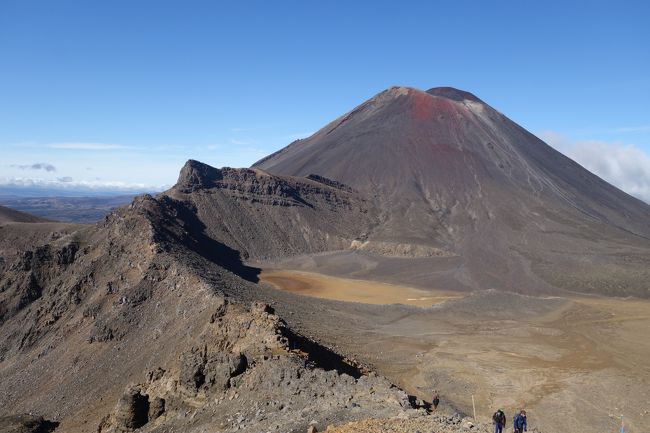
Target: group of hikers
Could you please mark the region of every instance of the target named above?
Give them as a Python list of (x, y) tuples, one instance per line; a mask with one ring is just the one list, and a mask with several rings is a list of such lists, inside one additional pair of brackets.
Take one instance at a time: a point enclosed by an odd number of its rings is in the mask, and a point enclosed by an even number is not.
[[(514, 433), (522, 433), (527, 431), (527, 426), (526, 411), (522, 410), (513, 418)], [(505, 413), (502, 409), (498, 409), (494, 414), (492, 418), (495, 429), (495, 433), (503, 433), (507, 420)], [(434, 390), (432, 398), (432, 406), (435, 411), (440, 403), (440, 398), (438, 392)]]
[[(517, 414), (516, 414), (513, 420), (514, 430), (515, 433), (522, 433), (527, 430), (526, 410), (522, 410)], [(493, 416), (493, 423), (495, 427), (495, 433), (502, 433), (507, 421), (505, 413), (502, 409), (498, 409)]]

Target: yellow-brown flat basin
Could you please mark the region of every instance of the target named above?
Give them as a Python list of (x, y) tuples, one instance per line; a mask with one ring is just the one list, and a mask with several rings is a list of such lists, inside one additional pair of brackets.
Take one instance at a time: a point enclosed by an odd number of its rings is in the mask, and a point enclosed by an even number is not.
[(396, 304), (412, 305), (424, 307), (434, 305), (450, 299), (461, 298), (461, 294), (452, 292), (425, 290), (400, 285), (364, 280), (359, 280), (329, 276), (321, 274), (301, 271), (287, 270), (264, 270), (259, 277), (261, 282), (269, 283), (278, 289), (302, 295), (333, 300), (381, 305)]

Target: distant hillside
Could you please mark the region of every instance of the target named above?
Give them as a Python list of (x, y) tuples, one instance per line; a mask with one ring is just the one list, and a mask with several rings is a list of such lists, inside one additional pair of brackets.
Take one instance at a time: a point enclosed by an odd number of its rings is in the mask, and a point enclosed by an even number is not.
[(32, 222), (47, 222), (48, 220), (23, 212), (12, 209), (4, 206), (0, 206), (0, 223), (21, 222), (21, 223)]
[(119, 195), (121, 196), (99, 197), (68, 197), (64, 196), (44, 197), (36, 197), (0, 196), (0, 204), (44, 218), (58, 221), (89, 224), (100, 220), (117, 207), (130, 203), (134, 196), (132, 195)]

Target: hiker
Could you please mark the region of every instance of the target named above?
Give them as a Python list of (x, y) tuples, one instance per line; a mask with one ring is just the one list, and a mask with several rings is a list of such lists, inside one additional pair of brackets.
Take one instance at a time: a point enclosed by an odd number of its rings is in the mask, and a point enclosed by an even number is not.
[(514, 432), (517, 433), (522, 433), (527, 430), (526, 410), (521, 410), (520, 413), (515, 416), (514, 421)]
[(436, 410), (438, 406), (440, 401), (439, 394), (436, 390), (434, 390), (432, 398), (432, 405), (434, 410)]
[(502, 433), (504, 428), (506, 424), (506, 416), (502, 409), (499, 409), (494, 413), (493, 418), (493, 422), (495, 426), (495, 433)]

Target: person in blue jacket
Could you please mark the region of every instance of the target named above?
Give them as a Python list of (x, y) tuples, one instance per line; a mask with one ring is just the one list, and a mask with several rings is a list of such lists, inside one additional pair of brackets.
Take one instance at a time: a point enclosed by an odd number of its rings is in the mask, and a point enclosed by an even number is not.
[(526, 410), (521, 410), (520, 413), (515, 416), (514, 421), (514, 432), (517, 433), (522, 433), (527, 430)]

